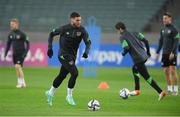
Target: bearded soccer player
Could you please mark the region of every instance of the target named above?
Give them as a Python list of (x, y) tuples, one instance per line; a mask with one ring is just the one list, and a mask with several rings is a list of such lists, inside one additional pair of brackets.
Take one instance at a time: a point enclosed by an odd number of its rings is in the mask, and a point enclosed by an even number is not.
[(163, 23), (164, 25), (162, 29), (161, 30), (160, 34), (159, 45), (156, 52), (157, 54), (157, 59), (159, 56), (160, 51), (162, 48), (162, 56), (161, 65), (162, 65), (166, 80), (167, 84), (167, 90), (168, 94), (177, 95), (178, 95), (178, 80), (177, 67), (176, 69), (177, 63), (177, 55), (178, 45), (178, 41), (180, 37), (180, 35), (177, 30), (172, 23), (172, 17), (170, 13), (165, 13), (163, 16)]
[(84, 53), (82, 57), (84, 58), (88, 58), (88, 54), (90, 49), (91, 42), (90, 40), (87, 32), (83, 26), (81, 26), (81, 17), (79, 13), (75, 12), (72, 12), (70, 16), (70, 23), (66, 25), (60, 26), (59, 28), (55, 29), (49, 34), (48, 45), (48, 50), (47, 54), (50, 58), (53, 56), (53, 52), (52, 47), (53, 37), (60, 34), (59, 43), (60, 48), (58, 54), (58, 58), (60, 62), (62, 65), (60, 69), (59, 73), (54, 80), (52, 85), (51, 87), (46, 93), (48, 104), (50, 106), (52, 106), (52, 100), (55, 92), (60, 85), (69, 73), (71, 74), (71, 76), (68, 83), (67, 93), (66, 100), (70, 105), (76, 105), (76, 104), (73, 98), (73, 90), (75, 86), (77, 77), (78, 77), (78, 70), (75, 64), (76, 59), (77, 55), (77, 51), (82, 40), (83, 40), (86, 46)]
[(10, 27), (11, 31), (9, 35), (8, 36), (7, 46), (6, 48), (4, 57), (6, 58), (6, 57), (11, 46), (12, 44), (13, 56), (13, 62), (15, 66), (17, 77), (18, 78), (16, 87), (18, 88), (22, 88), (26, 87), (26, 84), (24, 78), (24, 74), (22, 69), (24, 60), (28, 52), (29, 48), (29, 43), (28, 38), (25, 33), (20, 30), (19, 27), (19, 23), (18, 19), (12, 19), (10, 22)]
[[(145, 64), (145, 63), (150, 56), (151, 56), (148, 42), (145, 38), (143, 34), (142, 33), (132, 32), (127, 31), (126, 28), (125, 24), (121, 22), (118, 22), (115, 26), (115, 27), (120, 34), (120, 41), (123, 49), (122, 56), (125, 56), (128, 52), (133, 60), (134, 64), (132, 68), (132, 71), (134, 76), (135, 86), (135, 90), (130, 92), (131, 97), (132, 96), (136, 96), (140, 94), (140, 89), (139, 78), (141, 74), (145, 80), (158, 92), (159, 96), (158, 100), (161, 100), (164, 96), (165, 98), (166, 92), (162, 90), (153, 79), (148, 72), (146, 67)], [(143, 45), (143, 44), (140, 42), (143, 42), (146, 48), (146, 52)]]

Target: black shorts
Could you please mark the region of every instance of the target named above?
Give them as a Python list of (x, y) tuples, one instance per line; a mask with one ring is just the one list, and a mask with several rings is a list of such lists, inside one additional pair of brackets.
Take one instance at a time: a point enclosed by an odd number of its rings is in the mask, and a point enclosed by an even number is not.
[(71, 55), (59, 55), (58, 58), (61, 64), (66, 68), (71, 68), (72, 66), (76, 66), (75, 63), (75, 57)]
[(162, 67), (175, 66), (177, 65), (177, 56), (175, 53), (175, 57), (171, 60), (169, 60), (169, 58), (170, 54), (163, 54), (162, 56), (161, 65)]
[(23, 54), (16, 54), (18, 55), (13, 55), (13, 63), (16, 64), (21, 64), (19, 65), (23, 66), (24, 58), (23, 59)]

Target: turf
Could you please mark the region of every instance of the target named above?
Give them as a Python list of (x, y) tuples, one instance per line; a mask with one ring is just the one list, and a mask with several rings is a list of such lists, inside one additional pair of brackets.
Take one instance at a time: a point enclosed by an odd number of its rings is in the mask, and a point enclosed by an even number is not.
[[(180, 115), (180, 96), (169, 96), (165, 97), (162, 101), (158, 102), (158, 96), (157, 92), (153, 89), (145, 82), (143, 78), (140, 79), (141, 85), (141, 95), (136, 97), (130, 97), (126, 100), (121, 99), (119, 96), (119, 90), (124, 87), (131, 90), (134, 88), (134, 84), (130, 68), (101, 68), (103, 67), (97, 69), (97, 77), (92, 78), (82, 77), (82, 68), (79, 68), (79, 75), (74, 93), (74, 98), (77, 104), (76, 106), (69, 106), (65, 100), (67, 84), (69, 78), (65, 79), (63, 83), (58, 89), (54, 97), (53, 103), (53, 107), (48, 107), (46, 102), (45, 91), (49, 89), (55, 76), (56, 76), (60, 68), (43, 67), (45, 68), (24, 68), (24, 72), (26, 77), (27, 88), (21, 89), (15, 89), (16, 79), (15, 72), (14, 68), (6, 67), (0, 67), (0, 116), (26, 116), (39, 116), (43, 115), (48, 116), (63, 116), (67, 115), (70, 116), (74, 115), (79, 116), (81, 115), (86, 116), (92, 115), (101, 116), (130, 115), (144, 115), (142, 116), (151, 115), (164, 115), (168, 116), (175, 115)], [(164, 90), (166, 88), (164, 76), (161, 68), (149, 68), (150, 73), (153, 77)], [(101, 107), (100, 111), (92, 112), (87, 109), (87, 103), (92, 99), (97, 99), (100, 103)], [(110, 88), (105, 90), (99, 89), (97, 88), (100, 82), (104, 81), (109, 84)], [(180, 77), (180, 69), (178, 69), (178, 73)]]

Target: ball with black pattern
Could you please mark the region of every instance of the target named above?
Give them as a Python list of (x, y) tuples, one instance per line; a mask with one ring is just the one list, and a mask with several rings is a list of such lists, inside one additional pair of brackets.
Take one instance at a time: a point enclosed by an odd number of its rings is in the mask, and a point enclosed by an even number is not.
[(88, 109), (92, 111), (96, 111), (100, 109), (100, 104), (98, 100), (94, 99), (93, 99), (89, 101), (88, 104)]

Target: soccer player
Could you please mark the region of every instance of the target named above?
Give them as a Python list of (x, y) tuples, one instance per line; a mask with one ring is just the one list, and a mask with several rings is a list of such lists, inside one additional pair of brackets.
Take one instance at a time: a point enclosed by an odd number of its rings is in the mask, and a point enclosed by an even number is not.
[(23, 69), (22, 70), (24, 60), (27, 54), (29, 49), (29, 45), (28, 36), (26, 36), (26, 34), (19, 29), (19, 23), (18, 19), (12, 19), (10, 22), (10, 27), (11, 31), (9, 35), (8, 34), (8, 39), (6, 48), (4, 57), (6, 57), (9, 50), (12, 44), (13, 56), (13, 62), (15, 66), (17, 76), (18, 80), (17, 78), (17, 83), (16, 87), (18, 88), (22, 88), (26, 87), (26, 82), (25, 84)]
[[(177, 56), (178, 44), (178, 40), (180, 37), (180, 35), (175, 27), (173, 26), (172, 21), (172, 17), (170, 13), (165, 13), (163, 16), (163, 22), (164, 26), (161, 30), (160, 34), (159, 45), (156, 52), (157, 54), (157, 58), (159, 57), (159, 53), (161, 49), (162, 48), (163, 48), (162, 55), (161, 65), (162, 65), (165, 76), (167, 83), (167, 90), (168, 94), (177, 95), (178, 95), (178, 77), (176, 65), (177, 65)], [(172, 76), (172, 80), (171, 78)]]
[[(115, 27), (120, 34), (120, 41), (123, 49), (122, 56), (125, 56), (128, 52), (133, 60), (134, 64), (132, 68), (132, 71), (134, 76), (135, 86), (135, 90), (129, 93), (131, 94), (129, 95), (136, 96), (140, 94), (140, 91), (139, 78), (141, 74), (145, 80), (159, 93), (159, 97), (158, 100), (161, 100), (164, 96), (165, 98), (166, 92), (162, 90), (153, 79), (149, 74), (145, 65), (145, 63), (150, 56), (151, 56), (148, 42), (145, 38), (143, 34), (142, 33), (132, 32), (127, 31), (126, 28), (125, 24), (121, 22), (118, 22), (115, 26)], [(145, 50), (142, 43), (141, 42), (145, 43), (146, 51)]]
[(47, 99), (49, 106), (52, 106), (52, 99), (55, 92), (60, 85), (66, 77), (69, 72), (71, 75), (70, 79), (69, 79), (67, 91), (66, 101), (71, 105), (76, 105), (72, 95), (73, 91), (78, 75), (78, 70), (75, 64), (77, 53), (77, 51), (79, 47), (80, 42), (83, 40), (86, 46), (84, 53), (82, 57), (87, 58), (88, 58), (88, 54), (90, 49), (91, 42), (90, 40), (87, 32), (83, 26), (81, 26), (81, 18), (80, 14), (76, 12), (72, 12), (70, 16), (70, 23), (66, 25), (64, 25), (56, 29), (52, 29), (54, 30), (51, 32), (50, 31), (48, 42), (48, 49), (47, 54), (50, 58), (53, 56), (53, 52), (52, 47), (53, 37), (60, 34), (59, 43), (60, 48), (58, 54), (58, 58), (60, 62), (62, 65), (59, 73), (54, 80), (52, 85), (50, 89), (47, 91), (46, 92)]

